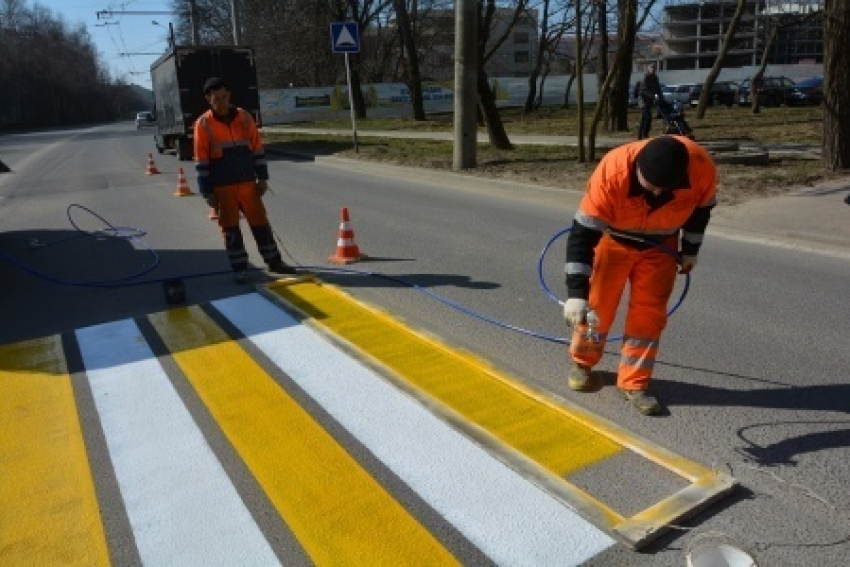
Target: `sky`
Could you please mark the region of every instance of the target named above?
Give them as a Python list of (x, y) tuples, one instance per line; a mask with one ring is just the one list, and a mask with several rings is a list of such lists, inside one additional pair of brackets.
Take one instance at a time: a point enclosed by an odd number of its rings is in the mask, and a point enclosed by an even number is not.
[[(168, 14), (121, 14), (117, 12), (170, 12), (168, 1), (158, 0), (25, 0), (25, 4), (30, 8), (37, 4), (50, 9), (54, 16), (60, 16), (70, 25), (84, 24), (100, 55), (102, 63), (106, 65), (113, 77), (123, 77), (127, 82), (151, 89), (150, 66), (167, 47), (168, 25), (175, 20)], [(115, 11), (112, 17), (98, 17), (98, 12)]]

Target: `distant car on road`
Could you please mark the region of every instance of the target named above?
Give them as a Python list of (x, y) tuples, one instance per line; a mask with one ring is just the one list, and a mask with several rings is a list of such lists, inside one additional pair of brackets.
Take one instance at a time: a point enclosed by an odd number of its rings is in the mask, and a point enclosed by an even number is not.
[[(715, 105), (723, 105), (729, 107), (734, 105), (736, 96), (738, 92), (738, 83), (727, 81), (720, 81), (713, 84), (711, 90), (711, 94), (708, 104), (712, 106)], [(703, 84), (696, 84), (691, 89), (689, 95), (689, 101), (691, 106), (698, 106)]]
[(823, 77), (815, 77), (798, 82), (786, 92), (785, 99), (786, 105), (820, 105), (823, 99)]
[(144, 127), (151, 127), (155, 126), (155, 119), (154, 115), (150, 112), (145, 111), (137, 113), (135, 121), (136, 121), (136, 128), (140, 129)]
[[(790, 79), (783, 76), (770, 77), (763, 77), (756, 86), (756, 92), (760, 106), (778, 106), (785, 103), (785, 94), (796, 84)], [(751, 104), (751, 79), (744, 79), (740, 84), (738, 91), (737, 101), (740, 106), (746, 106)]]

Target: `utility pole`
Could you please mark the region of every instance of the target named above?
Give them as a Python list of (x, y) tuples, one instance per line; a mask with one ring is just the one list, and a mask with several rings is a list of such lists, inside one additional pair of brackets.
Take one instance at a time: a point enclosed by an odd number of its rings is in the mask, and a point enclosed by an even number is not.
[(477, 132), (477, 69), (478, 17), (476, 0), (458, 0), (455, 4), (456, 16), (455, 41), (455, 77), (453, 169), (458, 170), (476, 168)]
[(231, 3), (232, 24), (233, 30), (234, 45), (239, 45), (242, 43), (241, 38), (241, 27), (238, 10), (237, 9), (237, 0), (231, 0), (230, 5)]
[(189, 12), (190, 25), (193, 45), (200, 45), (200, 41), (199, 32), (197, 24), (197, 9), (195, 0), (189, 0), (190, 9)]

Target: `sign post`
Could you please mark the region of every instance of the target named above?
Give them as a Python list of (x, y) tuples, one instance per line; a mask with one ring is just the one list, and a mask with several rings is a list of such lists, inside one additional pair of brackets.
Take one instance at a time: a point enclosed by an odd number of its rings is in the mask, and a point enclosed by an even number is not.
[(351, 120), (355, 153), (359, 152), (357, 137), (356, 121), (356, 117), (351, 79), (351, 74), (349, 58), (349, 53), (359, 53), (359, 30), (356, 22), (335, 22), (331, 24), (331, 40), (333, 53), (345, 53), (345, 61)]

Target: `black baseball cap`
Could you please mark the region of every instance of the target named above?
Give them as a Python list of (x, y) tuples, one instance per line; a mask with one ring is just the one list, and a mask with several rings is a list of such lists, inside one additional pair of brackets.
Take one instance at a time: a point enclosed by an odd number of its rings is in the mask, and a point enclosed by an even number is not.
[(212, 77), (207, 79), (204, 85), (203, 90), (204, 96), (208, 95), (211, 90), (216, 90), (222, 88), (229, 88), (228, 84), (220, 77)]

